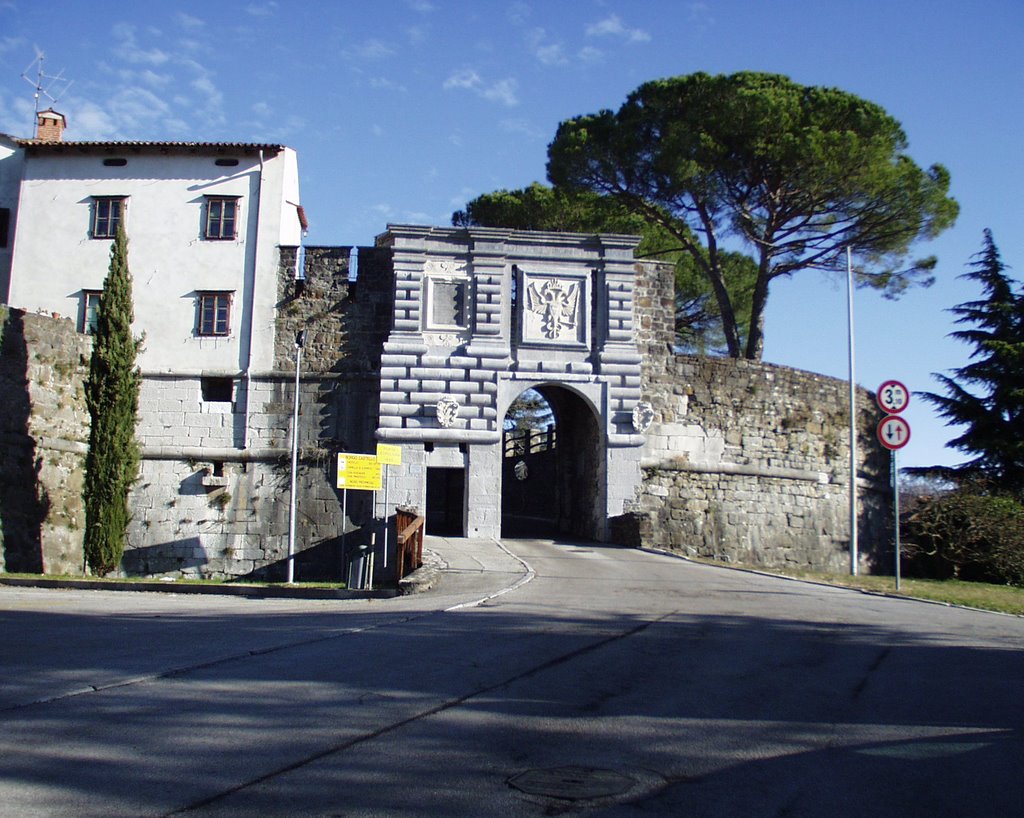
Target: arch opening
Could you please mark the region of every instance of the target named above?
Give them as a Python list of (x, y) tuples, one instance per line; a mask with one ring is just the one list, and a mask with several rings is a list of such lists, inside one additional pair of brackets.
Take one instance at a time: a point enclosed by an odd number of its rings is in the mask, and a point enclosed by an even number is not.
[(501, 535), (507, 537), (554, 537), (560, 535), (599, 540), (604, 520), (605, 475), (600, 423), (591, 406), (581, 397), (569, 389), (550, 383), (526, 389), (511, 403), (504, 419), (502, 455), (502, 510)]

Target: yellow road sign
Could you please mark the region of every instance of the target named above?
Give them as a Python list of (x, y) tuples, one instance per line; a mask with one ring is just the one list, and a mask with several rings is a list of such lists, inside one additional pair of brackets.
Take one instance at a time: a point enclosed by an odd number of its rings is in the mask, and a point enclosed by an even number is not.
[(339, 453), (337, 457), (337, 489), (378, 490), (382, 489), (381, 464), (375, 455)]
[(384, 465), (401, 465), (402, 461), (402, 447), (398, 445), (386, 444), (379, 444), (378, 442), (376, 452), (377, 460)]

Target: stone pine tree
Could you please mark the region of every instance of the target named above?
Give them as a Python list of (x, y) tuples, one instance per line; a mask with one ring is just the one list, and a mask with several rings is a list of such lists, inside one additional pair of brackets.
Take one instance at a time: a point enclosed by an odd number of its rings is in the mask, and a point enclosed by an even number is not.
[(956, 323), (965, 327), (950, 334), (973, 347), (968, 364), (953, 370), (951, 375), (934, 374), (944, 389), (944, 394), (926, 393), (922, 397), (937, 407), (939, 414), (951, 424), (964, 426), (964, 431), (946, 445), (973, 456), (971, 460), (954, 470), (949, 476), (982, 479), (993, 489), (1019, 495), (1024, 494), (1024, 333), (1024, 297), (1008, 275), (990, 231), (985, 230), (983, 248), (962, 278), (981, 284), (983, 298), (958, 304), (950, 311), (957, 316)]
[(131, 326), (133, 320), (132, 285), (127, 256), (127, 239), (120, 225), (112, 245), (109, 271), (99, 300), (89, 373), (86, 383), (86, 399), (91, 421), (89, 448), (86, 459), (84, 489), (86, 524), (84, 547), (87, 563), (95, 574), (104, 575), (117, 568), (122, 557), (129, 518), (128, 493), (137, 476), (140, 460), (139, 447), (135, 436), (140, 382), (136, 361), (141, 342), (132, 335)]
[[(760, 359), (763, 351), (765, 313), (771, 282), (808, 269), (844, 270), (847, 247), (855, 254), (861, 282), (894, 296), (910, 284), (930, 282), (935, 259), (909, 259), (914, 242), (933, 237), (953, 223), (959, 206), (948, 196), (949, 174), (940, 164), (923, 170), (906, 153), (907, 139), (899, 123), (877, 105), (837, 89), (800, 85), (781, 75), (745, 72), (715, 77), (701, 73), (645, 83), (631, 94), (617, 112), (606, 110), (562, 122), (548, 150), (548, 178), (556, 188), (588, 191), (613, 199), (671, 234), (705, 277), (715, 297), (729, 356)], [(744, 333), (735, 292), (731, 292), (722, 252), (737, 244), (756, 266), (752, 291), (742, 290), (750, 309)]]

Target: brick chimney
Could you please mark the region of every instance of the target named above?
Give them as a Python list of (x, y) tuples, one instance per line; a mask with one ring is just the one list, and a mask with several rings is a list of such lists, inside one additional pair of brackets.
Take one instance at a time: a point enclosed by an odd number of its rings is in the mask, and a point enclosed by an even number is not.
[(37, 113), (37, 128), (36, 139), (48, 142), (61, 142), (66, 124), (66, 119), (63, 114), (56, 112), (51, 108)]

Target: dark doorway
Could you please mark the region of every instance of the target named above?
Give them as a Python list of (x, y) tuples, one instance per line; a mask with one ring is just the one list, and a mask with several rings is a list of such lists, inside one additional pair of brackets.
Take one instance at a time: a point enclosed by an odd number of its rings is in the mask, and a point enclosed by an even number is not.
[(599, 539), (603, 527), (605, 486), (604, 453), (598, 419), (588, 403), (571, 390), (555, 385), (540, 385), (523, 393), (511, 406), (505, 418), (502, 471), (502, 537), (552, 537), (561, 534), (590, 539)]
[(464, 519), (465, 488), (465, 470), (461, 468), (438, 468), (428, 467), (426, 487), (426, 531), (431, 534), (443, 536), (460, 537), (465, 536)]

